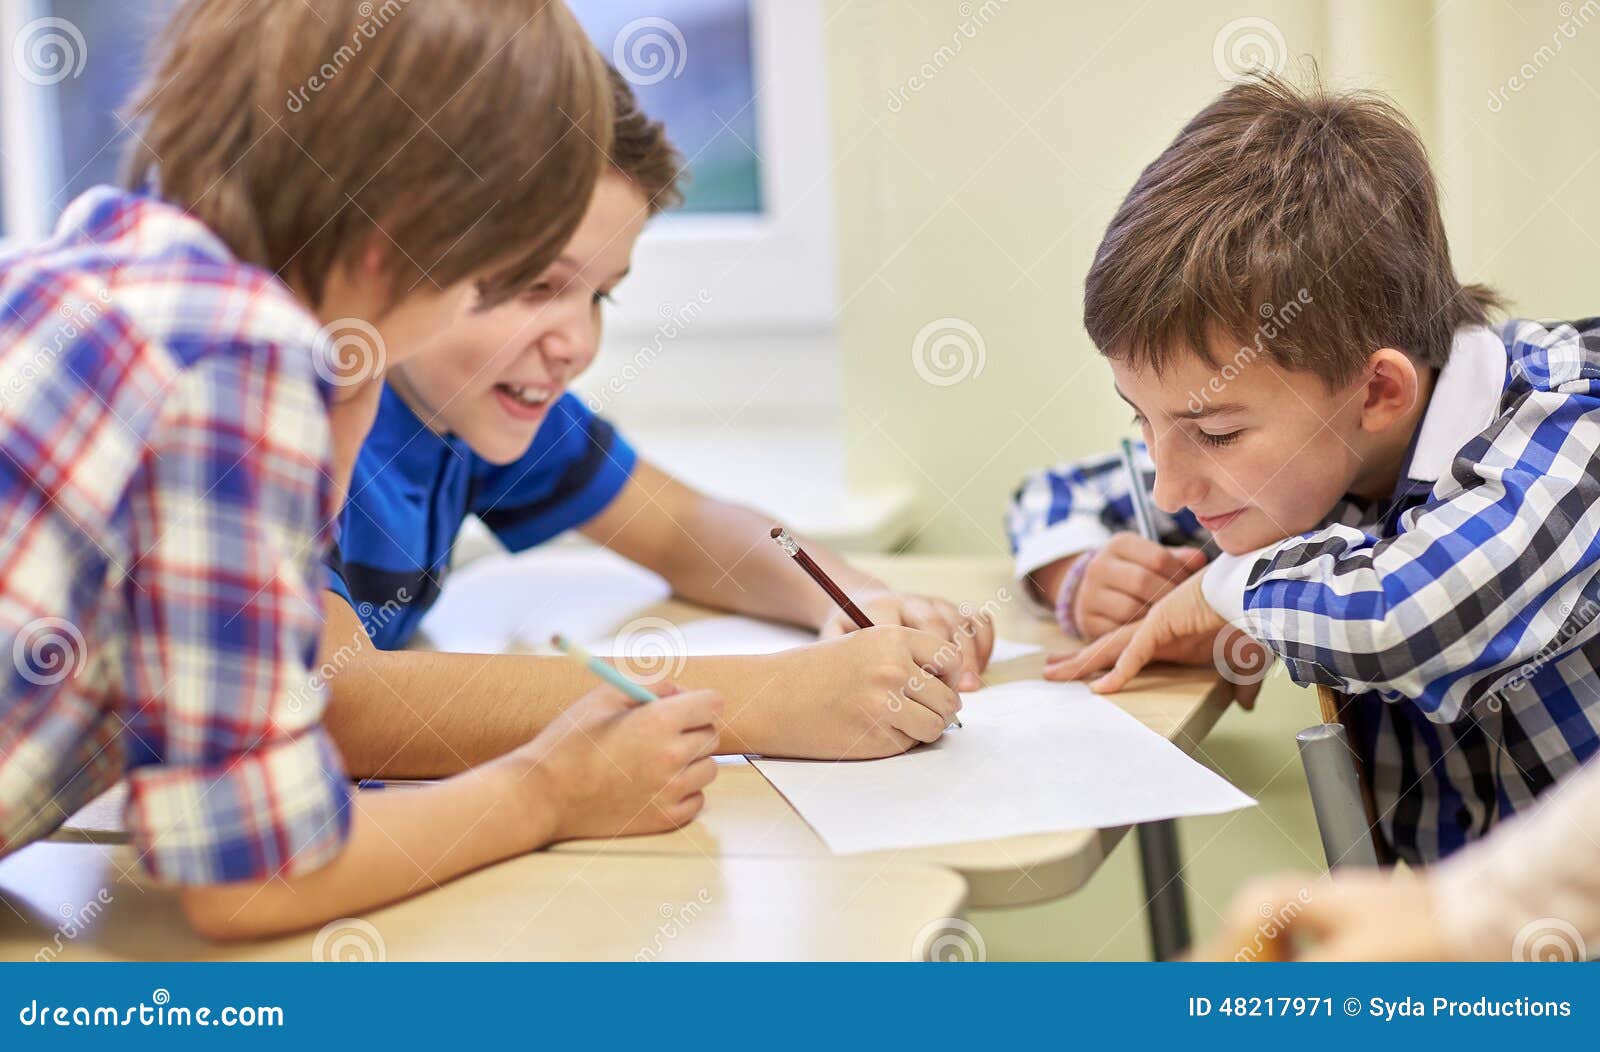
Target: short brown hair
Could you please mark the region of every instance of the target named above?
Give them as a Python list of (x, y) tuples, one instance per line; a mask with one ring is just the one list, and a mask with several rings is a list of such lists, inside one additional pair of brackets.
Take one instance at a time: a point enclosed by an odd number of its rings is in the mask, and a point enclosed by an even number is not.
[(652, 215), (679, 205), (683, 202), (682, 184), (686, 177), (681, 156), (668, 137), (664, 124), (649, 117), (640, 107), (636, 96), (626, 79), (613, 67), (609, 71), (612, 94), (613, 128), (609, 160), (614, 167), (637, 186), (646, 198)]
[(1194, 117), (1139, 178), (1111, 221), (1086, 281), (1085, 326), (1102, 354), (1158, 370), (1186, 351), (1217, 367), (1208, 344), (1214, 339), (1252, 341), (1285, 368), (1311, 371), (1335, 387), (1351, 382), (1373, 350), (1392, 346), (1424, 366), (1443, 366), (1458, 326), (1484, 323), (1497, 298), (1484, 286), (1461, 286), (1454, 275), (1430, 166), (1418, 134), (1397, 107), (1380, 95), (1296, 88), (1274, 76), (1262, 76), (1231, 87)]
[(480, 291), (491, 305), (522, 291), (554, 260), (579, 223), (610, 147), (612, 115), (605, 65), (561, 0), (386, 0), (358, 5), (340, 0), (185, 0), (174, 15), (132, 110), (137, 134), (125, 166), (130, 184), (154, 184), (164, 198), (188, 210), (218, 234), (240, 258), (298, 281), (320, 302), (329, 272), (353, 259), (375, 235), (385, 252), (391, 296), (396, 299), (425, 279), (445, 287), (488, 269)]

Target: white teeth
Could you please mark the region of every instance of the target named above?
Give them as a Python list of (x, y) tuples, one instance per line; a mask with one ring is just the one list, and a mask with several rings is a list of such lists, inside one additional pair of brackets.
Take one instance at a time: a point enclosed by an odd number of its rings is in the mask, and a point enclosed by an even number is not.
[(548, 401), (549, 397), (548, 392), (542, 389), (515, 386), (502, 383), (501, 387), (522, 403), (533, 406), (541, 405)]

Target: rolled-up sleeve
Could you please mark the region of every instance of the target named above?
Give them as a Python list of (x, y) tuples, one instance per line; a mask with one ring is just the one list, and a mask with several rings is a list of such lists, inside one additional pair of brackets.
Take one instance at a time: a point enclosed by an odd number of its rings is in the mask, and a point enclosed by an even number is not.
[(162, 882), (191, 885), (266, 879), (313, 871), (336, 856), (349, 832), (349, 788), (336, 750), (322, 727), (323, 688), (311, 678), (321, 626), (322, 555), (332, 506), (327, 418), (305, 348), (252, 345), (214, 354), (177, 377), (143, 453), (143, 484), (131, 491), (127, 507), (134, 560), (124, 585), (133, 631), (125, 671), (130, 795), (125, 822), (148, 872)]

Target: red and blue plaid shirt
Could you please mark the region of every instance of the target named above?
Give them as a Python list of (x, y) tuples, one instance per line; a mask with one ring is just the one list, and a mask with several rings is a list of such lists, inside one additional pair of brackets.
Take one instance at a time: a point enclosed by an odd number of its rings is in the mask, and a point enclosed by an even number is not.
[(49, 242), (0, 259), (0, 856), (48, 833), (89, 800), (126, 775), (130, 789), (126, 825), (147, 869), (163, 882), (205, 884), (301, 873), (323, 865), (341, 849), (349, 825), (349, 791), (337, 753), (320, 724), (324, 694), (310, 680), (320, 631), (320, 560), (338, 499), (330, 479), (326, 393), (313, 371), (313, 354), (326, 347), (316, 321), (272, 274), (239, 262), (205, 226), (160, 200), (99, 187), (71, 204)]

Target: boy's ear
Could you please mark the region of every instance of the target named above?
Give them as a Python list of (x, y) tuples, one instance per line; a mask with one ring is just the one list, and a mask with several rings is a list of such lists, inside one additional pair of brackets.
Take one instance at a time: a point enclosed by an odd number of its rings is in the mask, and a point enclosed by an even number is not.
[(388, 260), (388, 251), (384, 236), (381, 232), (374, 230), (369, 236), (361, 250), (357, 260), (357, 268), (360, 279), (365, 283), (376, 284), (383, 281)]
[(1381, 431), (1408, 417), (1423, 396), (1424, 377), (1416, 363), (1402, 351), (1391, 348), (1381, 348), (1370, 355), (1363, 375), (1365, 387), (1361, 426), (1369, 432)]

